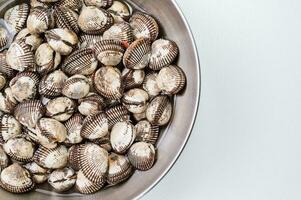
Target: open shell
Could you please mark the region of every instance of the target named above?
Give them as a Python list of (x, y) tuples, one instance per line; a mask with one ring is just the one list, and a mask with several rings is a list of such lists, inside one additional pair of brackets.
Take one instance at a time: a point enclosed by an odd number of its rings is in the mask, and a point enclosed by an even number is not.
[(94, 115), (100, 112), (105, 106), (104, 98), (99, 95), (94, 93), (90, 93), (87, 97), (84, 98), (79, 100), (79, 103), (78, 110), (81, 114), (86, 116), (90, 115)]
[(18, 5), (17, 5), (7, 10), (4, 15), (4, 19), (11, 25), (13, 26), (17, 33), (18, 32), (25, 26), (26, 22), (29, 12), (29, 5), (25, 3), (23, 3)]
[(105, 113), (102, 112), (95, 115), (90, 115), (84, 120), (82, 129), (81, 130), (81, 136), (90, 140), (101, 138), (107, 135), (109, 131), (109, 128), (108, 119)]
[(5, 141), (6, 141), (13, 137), (20, 135), (22, 132), (22, 128), (21, 124), (11, 115), (5, 114), (0, 117), (0, 137)]
[(106, 31), (104, 32), (103, 37), (105, 40), (112, 39), (117, 40), (123, 43), (125, 47), (128, 47), (133, 41), (133, 32), (131, 27), (129, 23), (125, 22), (118, 22), (112, 26)]
[(48, 178), (49, 170), (44, 168), (40, 166), (34, 162), (30, 162), (32, 163), (27, 163), (27, 164), (23, 166), (31, 173), (33, 181), (38, 184), (44, 183)]
[(136, 88), (134, 89), (132, 89), (126, 92), (123, 97), (122, 100), (123, 105), (132, 113), (143, 113), (147, 108), (147, 103), (149, 99), (149, 96), (147, 92), (142, 89)]
[(126, 180), (133, 174), (134, 170), (127, 157), (113, 153), (109, 155), (109, 167), (107, 181), (109, 185), (115, 185), (122, 182)]
[(77, 13), (71, 9), (67, 7), (56, 7), (54, 13), (55, 21), (58, 28), (63, 28), (71, 30), (76, 33), (78, 33), (80, 30), (78, 24), (77, 25), (78, 17), (79, 17)]
[(48, 43), (43, 43), (45, 44), (40, 45), (36, 51), (35, 54), (35, 59), (37, 66), (38, 64), (37, 71), (41, 74), (46, 74), (50, 72), (55, 70), (59, 65), (62, 59), (60, 54), (54, 51)]
[(69, 120), (65, 122), (65, 126), (67, 129), (67, 137), (65, 141), (66, 144), (76, 144), (82, 142), (83, 138), (82, 138), (80, 133), (81, 131), (84, 119), (84, 117), (78, 113), (77, 113), (73, 115)]
[(45, 32), (49, 29), (54, 27), (54, 19), (53, 15), (49, 9), (47, 8), (41, 7), (37, 7), (32, 9), (28, 17), (27, 22), (27, 27), (30, 33), (35, 34), (40, 34)]
[(90, 90), (90, 86), (86, 77), (82, 75), (75, 75), (66, 80), (62, 89), (62, 94), (72, 99), (78, 99), (83, 98), (88, 95), (88, 94)]
[(46, 106), (46, 116), (51, 117), (59, 121), (65, 121), (69, 119), (73, 114), (76, 106), (74, 101), (66, 97), (59, 97), (49, 101)]
[(135, 125), (136, 134), (136, 138), (135, 141), (142, 142), (150, 143), (154, 145), (156, 145), (159, 135), (159, 126), (155, 125), (153, 125), (149, 122), (147, 120), (143, 120), (139, 122)]
[(66, 191), (72, 188), (76, 181), (76, 175), (73, 169), (69, 168), (65, 168), (61, 169), (58, 169), (53, 171), (49, 176), (48, 183), (56, 190), (54, 191), (62, 192)]

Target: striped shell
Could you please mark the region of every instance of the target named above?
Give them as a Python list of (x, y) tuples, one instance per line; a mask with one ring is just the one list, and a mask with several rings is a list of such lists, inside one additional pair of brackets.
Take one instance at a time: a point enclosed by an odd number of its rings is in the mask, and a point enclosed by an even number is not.
[(80, 99), (78, 103), (79, 103), (78, 110), (82, 115), (86, 116), (90, 115), (94, 115), (100, 112), (105, 106), (104, 98), (99, 95), (94, 93), (90, 93), (88, 96), (82, 99)]
[(11, 115), (5, 114), (4, 115), (0, 117), (0, 137), (5, 141), (9, 140), (9, 139), (19, 135), (22, 134), (22, 128), (21, 124)]
[(106, 8), (110, 7), (113, 3), (113, 0), (83, 0), (86, 6), (94, 6), (100, 8)]
[(6, 86), (7, 82), (7, 80), (5, 79), (7, 79), (6, 75), (0, 72), (0, 90), (1, 90)]
[(147, 119), (151, 124), (156, 125), (162, 126), (167, 124), (170, 120), (171, 119), (172, 111), (173, 110), (172, 105), (168, 97), (166, 96), (156, 96), (150, 103), (146, 111), (146, 115)]
[(46, 116), (50, 117), (59, 121), (65, 121), (69, 119), (73, 114), (75, 110), (76, 106), (75, 102), (72, 100), (66, 97), (59, 97), (49, 101), (46, 106)]
[(46, 32), (45, 35), (46, 38), (49, 44), (54, 50), (62, 55), (69, 55), (73, 50), (73, 49), (78, 42), (78, 38), (76, 34), (72, 31), (67, 29), (57, 28)]
[(125, 53), (123, 58), (123, 62), (124, 66), (130, 69), (143, 69), (148, 65), (151, 53), (151, 45), (150, 40), (142, 38), (133, 42), (127, 49)]
[(19, 164), (15, 163), (4, 169), (1, 173), (0, 180), (0, 186), (5, 190), (12, 193), (23, 193), (28, 192), (33, 189), (35, 185), (29, 172)]
[(0, 55), (0, 73), (6, 74), (5, 75), (9, 78), (10, 78), (14, 77), (17, 72), (8, 65), (6, 61), (6, 52), (1, 52)]
[(66, 80), (62, 89), (62, 94), (72, 99), (79, 99), (83, 98), (88, 95), (90, 88), (90, 86), (86, 77), (82, 75), (75, 75)]
[(22, 29), (16, 36), (15, 40), (24, 40), (26, 44), (30, 46), (31, 51), (33, 51), (37, 50), (38, 47), (43, 43), (43, 39), (40, 35), (36, 34), (32, 34), (30, 33), (28, 28), (24, 28), (26, 29)]
[(126, 2), (118, 0), (114, 0), (113, 4), (108, 10), (114, 18), (114, 21), (117, 22), (121, 22), (125, 20), (128, 20), (132, 13), (132, 8)]
[(82, 137), (87, 139), (92, 140), (104, 137), (105, 136), (109, 133), (109, 128), (108, 119), (105, 113), (102, 112), (95, 115), (90, 115), (84, 120), (83, 125), (81, 131), (81, 135)]
[(59, 1), (61, 0), (39, 0), (40, 2), (47, 3), (54, 3)]
[(11, 88), (6, 88), (3, 93), (0, 93), (0, 111), (2, 111), (6, 113), (13, 113), (15, 107), (17, 103), (17, 102), (13, 96), (12, 93)]
[(96, 43), (101, 41), (103, 37), (101, 36), (103, 35), (96, 35), (86, 34), (84, 33), (79, 36), (80, 46), (80, 48), (93, 48)]
[(13, 26), (17, 33), (18, 32), (25, 26), (27, 18), (29, 13), (29, 9), (30, 9), (28, 4), (23, 3), (19, 5), (17, 5), (7, 10), (4, 15), (4, 19), (11, 25)]
[(149, 122), (147, 120), (143, 120), (139, 122), (135, 125), (136, 135), (136, 139), (135, 141), (139, 142), (143, 142), (150, 143), (154, 145), (156, 145), (159, 135), (159, 126), (155, 125), (153, 125)]
[(175, 65), (171, 65), (162, 69), (161, 69), (157, 77), (157, 83), (159, 88), (166, 94), (171, 94), (173, 95), (179, 93), (185, 86), (186, 82), (186, 78), (185, 74), (182, 69)]
[(106, 114), (108, 118), (109, 126), (110, 130), (117, 122), (123, 121), (126, 121), (128, 119), (129, 113), (129, 112), (125, 106), (121, 105), (117, 105), (110, 108), (106, 111)]
[(1, 174), (2, 170), (6, 168), (9, 164), (10, 160), (6, 153), (5, 152), (2, 146), (0, 144), (0, 172)]
[(34, 68), (35, 64), (34, 59), (34, 55), (31, 49), (30, 45), (26, 44), (24, 39), (22, 40), (18, 40), (12, 43), (10, 47), (7, 52), (6, 57), (6, 61), (9, 66), (13, 69), (20, 71), (24, 71), (25, 70)]
[(79, 17), (77, 13), (71, 9), (67, 7), (56, 7), (54, 13), (55, 21), (58, 28), (65, 28), (71, 30), (76, 33), (78, 33), (80, 30), (78, 24), (77, 25), (78, 17)]
[(50, 72), (55, 70), (59, 65), (62, 59), (60, 54), (54, 51), (48, 43), (43, 43), (45, 44), (40, 45), (36, 51), (35, 54), (35, 60), (38, 67), (37, 66), (37, 71), (41, 74), (46, 74)]
[(134, 170), (127, 157), (113, 153), (109, 155), (109, 167), (107, 181), (109, 185), (115, 185), (122, 182), (126, 180), (133, 174)]
[(28, 17), (27, 22), (27, 28), (31, 34), (40, 34), (45, 32), (49, 29), (54, 27), (54, 19), (53, 15), (49, 9), (42, 7), (37, 7), (32, 9)]
[(123, 154), (128, 150), (135, 140), (136, 135), (136, 131), (134, 127), (130, 122), (125, 121), (123, 122), (119, 122), (114, 125), (111, 131), (110, 138), (111, 144), (114, 151), (119, 154)]
[(68, 152), (67, 148), (63, 145), (60, 145), (53, 149), (47, 149), (46, 147), (40, 146), (39, 147), (35, 152), (33, 160), (39, 165), (45, 168), (52, 169), (57, 169), (62, 168), (66, 166), (68, 161)]
[(136, 88), (141, 86), (143, 82), (145, 77), (145, 73), (144, 70), (133, 70), (126, 68), (122, 71), (122, 78), (125, 90)]
[(158, 73), (154, 72), (151, 72), (147, 74), (144, 80), (143, 85), (143, 89), (148, 93), (150, 97), (154, 97), (160, 94), (161, 93), (161, 89), (158, 87), (157, 80)]
[(32, 163), (28, 163), (23, 167), (25, 168), (31, 173), (33, 181), (37, 184), (40, 184), (44, 182), (48, 179), (48, 176), (49, 170), (44, 168), (40, 166), (34, 162), (30, 162)]
[(152, 144), (143, 142), (138, 142), (134, 144), (133, 144), (129, 150), (128, 153), (128, 157), (131, 164), (137, 169), (142, 171), (146, 171), (150, 169), (151, 169), (155, 162), (155, 160), (156, 152), (154, 147)]
[(41, 80), (39, 86), (39, 91), (40, 95), (51, 98), (55, 97), (60, 96), (65, 82), (68, 78), (61, 70), (57, 70), (53, 72), (44, 76)]
[(122, 43), (116, 40), (103, 40), (95, 44), (94, 48), (95, 52), (95, 56), (96, 55), (98, 60), (103, 64), (107, 66), (114, 66), (118, 65), (121, 61), (124, 53), (125, 51), (124, 46), (123, 48)]
[(41, 2), (38, 0), (30, 0), (30, 6), (33, 8), (40, 7), (49, 8), (49, 5)]
[(15, 117), (20, 123), (26, 127), (30, 128), (34, 128), (36, 125), (39, 119), (42, 118), (45, 112), (45, 110), (43, 105), (40, 100), (27, 100), (29, 101), (24, 101), (20, 103), (15, 107), (14, 114)]
[(154, 41), (152, 45), (151, 55), (150, 59), (149, 68), (153, 70), (159, 70), (166, 66), (170, 65), (176, 58), (178, 55), (179, 51), (178, 47), (176, 43), (172, 41), (164, 39), (159, 39), (155, 41)]
[(2, 49), (6, 46), (8, 45), (9, 41), (9, 34), (7, 30), (3, 27), (0, 27), (0, 49)]
[(119, 99), (122, 97), (123, 93), (123, 87), (121, 78), (121, 74), (119, 70), (113, 67), (101, 67), (94, 75), (94, 85), (96, 90), (103, 96), (109, 99)]
[(5, 152), (9, 155), (11, 159), (21, 162), (30, 162), (34, 154), (35, 149), (34, 144), (30, 141), (21, 136), (22, 137), (18, 136), (20, 137), (15, 137), (10, 139), (2, 145)]
[(131, 26), (126, 22), (119, 22), (110, 27), (108, 30), (104, 32), (103, 37), (105, 40), (112, 39), (117, 40), (123, 43), (125, 47), (128, 47), (133, 41), (133, 32)]
[(61, 68), (66, 74), (71, 75), (79, 74), (86, 75), (90, 75), (94, 73), (98, 65), (98, 62), (96, 58), (92, 49), (88, 48), (83, 48), (85, 49), (80, 49), (75, 51), (70, 55), (66, 58)]
[(52, 172), (49, 177), (48, 182), (54, 189), (55, 191), (59, 192), (63, 192), (68, 190), (72, 188), (76, 181), (76, 175), (73, 169), (69, 168), (64, 168), (62, 169), (58, 169)]
[(63, 141), (67, 144), (76, 144), (82, 142), (83, 138), (82, 138), (80, 133), (83, 125), (84, 118), (81, 114), (77, 113), (70, 118), (70, 119), (65, 122), (65, 126), (67, 130), (67, 137), (65, 141)]
[(147, 103), (149, 99), (149, 96), (147, 92), (142, 89), (136, 88), (134, 89), (132, 89), (126, 92), (123, 97), (122, 100), (123, 105), (132, 113), (143, 113), (147, 108)]
[(113, 25), (114, 21), (113, 17), (112, 17), (108, 11), (92, 6), (87, 6), (89, 7), (83, 7), (78, 19), (78, 24), (81, 30), (86, 33), (91, 34), (101, 34)]
[(71, 9), (75, 11), (79, 11), (82, 6), (82, 0), (61, 0), (55, 3), (55, 7), (66, 7)]
[(108, 134), (107, 136), (93, 140), (91, 140), (91, 142), (98, 145), (109, 152), (113, 151), (112, 150), (112, 147), (110, 141), (110, 135)]
[(83, 144), (77, 144), (73, 145), (69, 148), (68, 153), (68, 162), (69, 164), (72, 168), (73, 169), (77, 171), (81, 170), (80, 169), (79, 160), (81, 151), (79, 150), (81, 150), (81, 146), (85, 145)]
[(77, 175), (76, 185), (76, 189), (81, 193), (84, 194), (90, 194), (94, 193), (98, 191), (103, 187), (105, 183), (104, 182), (98, 183), (96, 184), (91, 181), (83, 174), (82, 170), (80, 170)]
[(135, 39), (142, 38), (146, 38), (151, 40), (152, 41), (156, 40), (159, 34), (159, 28), (158, 24), (154, 18), (149, 15), (146, 14), (141, 12), (137, 12), (133, 14), (129, 21), (131, 26), (133, 30), (134, 37)]
[(35, 98), (37, 93), (39, 81), (39, 77), (36, 73), (32, 72), (20, 72), (10, 81), (9, 85), (12, 91), (12, 93), (14, 97), (17, 101), (22, 102), (26, 100), (33, 99)]

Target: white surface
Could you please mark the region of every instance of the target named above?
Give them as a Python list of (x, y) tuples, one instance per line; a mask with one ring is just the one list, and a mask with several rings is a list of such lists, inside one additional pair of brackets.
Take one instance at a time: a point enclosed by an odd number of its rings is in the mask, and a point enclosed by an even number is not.
[(301, 2), (297, 0), (177, 0), (183, 10), (192, 28), (198, 45), (202, 70), (202, 95), (198, 119), (191, 138), (187, 146), (179, 160), (171, 171), (143, 200), (274, 200), (301, 200), (301, 79)]

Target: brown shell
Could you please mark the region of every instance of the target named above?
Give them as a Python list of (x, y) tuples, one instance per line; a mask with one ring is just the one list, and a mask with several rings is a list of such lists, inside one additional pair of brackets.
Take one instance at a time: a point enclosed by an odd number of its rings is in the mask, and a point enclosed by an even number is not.
[(39, 34), (43, 33), (49, 29), (54, 27), (54, 19), (52, 14), (48, 8), (40, 7), (35, 7), (37, 8), (32, 8), (28, 17), (27, 22), (27, 27), (30, 33), (33, 34)]
[(101, 112), (95, 115), (90, 115), (84, 120), (82, 129), (81, 130), (81, 136), (90, 140), (92, 140), (106, 136), (108, 134), (109, 128), (108, 119), (105, 113)]
[(6, 113), (13, 113), (15, 107), (17, 103), (16, 99), (14, 98), (12, 93), (11, 88), (10, 89), (9, 87), (4, 90), (4, 93), (0, 93), (0, 110)]
[(79, 37), (80, 45), (81, 48), (93, 48), (96, 43), (102, 40), (102, 35), (94, 34), (94, 35), (82, 33)]
[(76, 103), (72, 100), (66, 97), (57, 97), (57, 98), (49, 100), (46, 106), (46, 116), (50, 117), (59, 121), (67, 121), (73, 114), (76, 108)]
[(127, 47), (134, 41), (133, 36), (133, 32), (131, 26), (126, 22), (120, 22), (113, 25), (113, 26), (103, 33), (103, 38), (107, 40), (110, 39), (112, 39), (117, 40), (123, 43), (124, 46)]
[(75, 113), (70, 119), (65, 122), (65, 126), (67, 130), (67, 137), (65, 141), (63, 141), (67, 144), (75, 144), (80, 143), (83, 139), (80, 134), (84, 119), (84, 118), (81, 114), (77, 113)]
[(27, 18), (30, 10), (30, 6), (28, 4), (24, 3), (17, 5), (7, 10), (5, 14), (4, 15), (4, 19), (15, 28), (15, 29), (18, 33), (21, 29), (23, 29), (26, 23)]
[(109, 155), (109, 169), (108, 174), (107, 181), (109, 185), (115, 185), (122, 182), (126, 180), (133, 174), (134, 170), (132, 166), (126, 157), (124, 156), (113, 153)]
[(145, 73), (144, 70), (133, 70), (126, 68), (122, 71), (122, 78), (124, 85), (125, 90), (136, 88), (137, 88), (141, 86), (143, 82), (145, 77)]
[(100, 0), (102, 1), (94, 0), (83, 0), (86, 6), (95, 6), (99, 8), (106, 8), (110, 7), (113, 3), (113, 0)]
[(110, 137), (108, 134), (107, 136), (93, 140), (91, 140), (91, 142), (98, 145), (103, 148), (109, 152), (110, 152), (112, 151), (112, 147), (110, 141)]
[(148, 93), (142, 89), (138, 88), (133, 88), (135, 89), (128, 90), (124, 95), (122, 99), (122, 102), (125, 107), (132, 113), (144, 113), (147, 108), (149, 97)]
[(0, 49), (1, 49), (8, 45), (9, 41), (9, 34), (7, 30), (3, 27), (0, 27)]
[(129, 112), (125, 106), (121, 105), (117, 105), (108, 109), (106, 112), (108, 119), (109, 124), (109, 128), (112, 128), (114, 124), (116, 124), (118, 122), (127, 120), (129, 115)]
[[(91, 93), (86, 97), (82, 99), (79, 99), (78, 103), (79, 103), (78, 109), (81, 114), (86, 116), (90, 115), (94, 115), (101, 111), (102, 111), (105, 106), (105, 102), (104, 98), (97, 94), (93, 93)], [(88, 108), (85, 107), (88, 106)]]
[(50, 5), (43, 3), (38, 0), (30, 0), (30, 4), (31, 8), (40, 7), (49, 8)]
[(83, 174), (82, 170), (80, 170), (77, 175), (76, 186), (76, 188), (80, 193), (85, 194), (90, 194), (94, 193), (98, 191), (104, 186), (105, 182), (98, 183), (96, 184), (91, 181)]
[(66, 7), (71, 9), (75, 11), (79, 11), (82, 6), (83, 2), (82, 4), (82, 0), (61, 0), (55, 3), (55, 7)]
[(151, 44), (150, 40), (142, 38), (133, 42), (127, 49), (125, 53), (123, 58), (123, 62), (124, 66), (130, 69), (142, 69), (146, 67), (148, 65), (151, 53)]
[(6, 61), (6, 56), (7, 52), (1, 52), (0, 55), (0, 72), (4, 74), (9, 78), (10, 78), (14, 77), (17, 72), (18, 71), (16, 71), (9, 66)]
[(22, 128), (21, 124), (11, 115), (5, 114), (0, 117), (0, 136), (3, 141), (6, 141), (10, 139), (11, 138), (18, 136), (22, 134)]
[(9, 139), (5, 144), (4, 142), (3, 147), (5, 151), (10, 157), (12, 159), (21, 162), (30, 162), (34, 154), (34, 152), (35, 148), (33, 143), (25, 138), (21, 136), (20, 136)]
[(154, 145), (156, 145), (159, 135), (159, 126), (157, 125), (153, 125), (149, 122), (147, 120), (143, 120), (139, 122), (135, 125), (136, 133), (136, 137), (135, 141), (139, 142), (143, 142), (150, 143)]
[(56, 7), (54, 13), (55, 21), (58, 28), (65, 28), (71, 30), (76, 33), (77, 33), (80, 31), (79, 27), (77, 23), (78, 18), (78, 14), (74, 11), (71, 9), (67, 7)]
[(112, 15), (114, 18), (115, 23), (118, 22), (124, 21), (125, 19), (127, 22), (132, 13), (132, 9), (130, 5), (127, 3), (123, 1), (119, 0), (114, 0), (113, 4), (108, 10)]
[(7, 167), (8, 167), (10, 160), (8, 156), (5, 152), (1, 144), (0, 147), (0, 174), (1, 172), (1, 171)]
[(39, 91), (40, 95), (51, 98), (56, 97), (61, 95), (62, 89), (64, 85), (64, 84), (68, 77), (60, 70), (57, 70), (53, 72), (44, 76), (41, 80), (39, 86)]
[(71, 75), (80, 74), (85, 75), (89, 75), (93, 74), (97, 67), (98, 63), (98, 62), (94, 54), (94, 51), (90, 48), (83, 48), (85, 49), (80, 49), (75, 51), (65, 59), (61, 68), (66, 74)]
[(133, 14), (129, 21), (132, 28), (135, 39), (142, 38), (146, 38), (151, 40), (152, 41), (156, 40), (159, 34), (159, 28), (158, 24), (155, 19), (151, 16), (147, 14), (141, 12), (137, 12)]
[(32, 163), (28, 163), (25, 165), (24, 166), (31, 174), (34, 182), (37, 184), (39, 184), (43, 183), (48, 179), (48, 175), (50, 170), (44, 168), (40, 166), (34, 162), (30, 162)]
[(77, 144), (72, 146), (71, 146), (68, 151), (68, 161), (70, 165), (73, 169), (77, 171), (80, 170), (80, 155), (82, 147), (85, 144)]

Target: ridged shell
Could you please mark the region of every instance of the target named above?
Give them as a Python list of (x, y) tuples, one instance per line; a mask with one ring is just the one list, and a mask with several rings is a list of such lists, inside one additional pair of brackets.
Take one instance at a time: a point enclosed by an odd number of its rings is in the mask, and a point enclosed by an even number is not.
[(24, 39), (20, 40), (18, 40), (12, 43), (10, 47), (7, 52), (6, 57), (6, 61), (9, 66), (13, 69), (20, 71), (28, 70), (29, 69), (33, 69), (35, 65), (34, 59), (34, 55), (31, 49), (30, 45), (26, 44)]
[(144, 70), (133, 70), (126, 68), (122, 71), (122, 78), (125, 90), (136, 88), (141, 86), (143, 82), (145, 77), (145, 73)]
[(155, 160), (156, 152), (154, 147), (152, 144), (143, 142), (138, 142), (134, 144), (133, 144), (129, 150), (128, 153), (128, 157), (131, 164), (137, 169), (142, 171), (146, 171), (150, 169), (151, 169), (155, 162)]
[(79, 38), (80, 44), (80, 48), (93, 48), (95, 44), (103, 39), (102, 35), (94, 35), (82, 33)]
[(104, 137), (105, 136), (109, 133), (109, 128), (108, 119), (105, 113), (102, 112), (95, 115), (90, 115), (84, 120), (83, 125), (81, 132), (81, 136), (84, 138), (91, 140)]
[(88, 94), (90, 90), (90, 86), (86, 77), (82, 75), (75, 75), (66, 80), (62, 89), (62, 94), (72, 99), (79, 99), (83, 98), (88, 95)]
[(35, 149), (34, 144), (30, 141), (21, 136), (22, 137), (15, 137), (10, 139), (2, 145), (5, 152), (9, 155), (11, 159), (21, 162), (30, 162), (34, 154)]
[(135, 88), (126, 92), (123, 97), (122, 100), (123, 105), (132, 113), (143, 113), (147, 108), (147, 103), (149, 99), (149, 96), (147, 92), (142, 89), (136, 88)]
[(7, 82), (7, 80), (5, 79), (7, 79), (5, 75), (4, 74), (0, 72), (0, 90), (1, 90), (6, 86)]
[(68, 152), (67, 148), (64, 145), (60, 145), (53, 149), (47, 149), (46, 147), (40, 146), (39, 147), (35, 152), (33, 160), (39, 165), (46, 168), (51, 169), (57, 169), (62, 168), (66, 166), (68, 161)]
[(86, 116), (90, 115), (94, 115), (100, 112), (105, 106), (105, 102), (104, 98), (99, 95), (94, 93), (90, 93), (88, 96), (82, 99), (80, 99), (78, 103), (79, 103), (78, 110), (81, 114)]
[(40, 2), (47, 3), (54, 3), (59, 1), (61, 0), (39, 0)]
[(34, 128), (36, 125), (39, 119), (42, 118), (45, 113), (45, 110), (43, 105), (40, 100), (29, 100), (20, 103), (15, 107), (14, 114), (15, 117), (20, 123), (26, 127), (30, 128)]
[(73, 114), (75, 110), (76, 106), (75, 102), (72, 100), (66, 97), (59, 97), (49, 101), (46, 106), (46, 116), (50, 117), (59, 121), (65, 121), (69, 119)]
[(118, 123), (116, 122), (124, 121), (128, 119), (129, 112), (125, 106), (121, 105), (117, 105), (108, 109), (106, 112), (108, 119), (109, 124), (109, 128), (112, 128), (114, 124)]
[(154, 41), (152, 45), (152, 51), (150, 59), (149, 68), (153, 70), (159, 70), (166, 66), (170, 65), (176, 58), (178, 55), (179, 51), (178, 47), (176, 43), (170, 40), (163, 39), (159, 39), (155, 41)]
[(84, 75), (90, 75), (94, 73), (98, 65), (98, 62), (96, 58), (92, 49), (88, 48), (83, 48), (85, 49), (80, 49), (75, 51), (70, 55), (66, 58), (61, 68), (66, 74), (71, 75), (79, 74)]
[(155, 125), (153, 125), (149, 122), (146, 120), (145, 120), (138, 122), (135, 126), (136, 133), (136, 137), (135, 141), (139, 142), (143, 142), (150, 143), (154, 145), (156, 145), (159, 135), (159, 126)]
[(0, 27), (0, 49), (1, 49), (8, 45), (9, 41), (9, 34), (7, 30), (3, 27)]
[(49, 177), (48, 182), (54, 189), (55, 191), (62, 192), (67, 191), (72, 188), (76, 181), (76, 175), (73, 169), (69, 168), (65, 168), (61, 169), (58, 169), (52, 172)]
[(39, 143), (38, 136), (38, 130), (34, 128), (29, 128), (24, 126), (23, 129), (23, 133), (22, 133), (25, 137), (29, 139), (33, 142), (38, 144)]
[(38, 0), (30, 0), (30, 5), (32, 8), (39, 7), (49, 8), (49, 5), (41, 2)]
[(9, 164), (10, 160), (6, 153), (5, 152), (2, 146), (0, 144), (0, 172), (1, 174), (2, 170), (6, 168)]
[(113, 153), (109, 155), (109, 167), (107, 181), (109, 185), (115, 185), (122, 182), (126, 180), (133, 174), (134, 170), (128, 159), (124, 156), (115, 154), (116, 153)]
[(67, 29), (57, 28), (58, 29), (53, 29), (45, 33), (45, 36), (49, 44), (54, 50), (62, 55), (69, 55), (73, 50), (75, 46), (78, 42), (78, 38), (76, 34), (72, 31)]
[(30, 162), (32, 163), (28, 163), (23, 167), (25, 168), (31, 173), (33, 181), (37, 184), (40, 184), (44, 182), (48, 179), (49, 170), (44, 168), (40, 166), (34, 162)]
[(9, 78), (10, 78), (14, 77), (17, 72), (8, 65), (6, 61), (6, 52), (1, 52), (0, 55), (0, 72), (4, 74)]
[(39, 81), (39, 77), (36, 73), (32, 72), (20, 72), (10, 81), (9, 85), (12, 91), (14, 97), (17, 101), (22, 102), (26, 100), (33, 99), (35, 98), (37, 93)]
[(48, 43), (43, 43), (45, 44), (40, 45), (36, 51), (35, 54), (35, 59), (37, 66), (38, 64), (37, 71), (41, 74), (46, 74), (55, 70), (59, 65), (62, 59), (60, 54), (54, 51)]
[(28, 4), (23, 3), (18, 5), (17, 5), (7, 10), (4, 15), (4, 19), (11, 25), (13, 26), (16, 31), (17, 32), (18, 32), (25, 26), (27, 18), (29, 13), (29, 9), (30, 9)]
[(148, 120), (151, 124), (156, 125), (162, 126), (167, 124), (170, 120), (171, 119), (172, 111), (173, 110), (172, 105), (168, 97), (166, 96), (157, 96), (151, 101), (146, 111), (146, 116)]
[(148, 65), (151, 53), (151, 45), (150, 40), (142, 38), (133, 42), (127, 49), (125, 53), (123, 58), (123, 62), (124, 66), (130, 69), (143, 69)]
[(39, 91), (40, 95), (51, 98), (55, 97), (60, 96), (65, 82), (68, 78), (61, 70), (57, 70), (53, 72), (44, 76), (41, 80), (39, 86)]
[(135, 139), (136, 135), (136, 131), (134, 127), (130, 122), (125, 121), (123, 122), (119, 122), (114, 125), (111, 131), (110, 138), (111, 144), (113, 149), (116, 153), (123, 154), (128, 150), (133, 143)]
[(159, 73), (157, 77), (157, 83), (159, 88), (166, 94), (171, 94), (173, 95), (179, 93), (185, 86), (186, 82), (186, 78), (185, 74), (182, 69), (175, 65), (170, 65), (170, 66), (162, 68)]
[(55, 4), (56, 7), (66, 7), (71, 9), (75, 11), (79, 11), (82, 6), (82, 0), (61, 0), (56, 3)]
[(77, 175), (76, 185), (76, 189), (81, 193), (84, 194), (90, 194), (94, 193), (98, 191), (103, 187), (105, 183), (100, 183), (96, 184), (91, 181), (86, 177), (85, 176), (81, 170), (80, 170)]
[(112, 147), (110, 141), (110, 135), (107, 135), (107, 136), (93, 140), (91, 140), (91, 142), (98, 145), (109, 152), (113, 151), (112, 150)]
[(11, 88), (6, 88), (3, 93), (0, 93), (0, 111), (2, 111), (6, 113), (13, 113), (15, 107), (17, 103), (16, 99), (13, 97), (12, 93)]
[(5, 141), (9, 140), (11, 138), (19, 135), (22, 134), (22, 128), (21, 124), (11, 115), (5, 114), (4, 115), (0, 117), (0, 137)]
[(132, 8), (126, 2), (117, 0), (114, 0), (113, 4), (108, 10), (114, 18), (114, 21), (117, 22), (121, 22), (125, 20), (128, 20), (132, 13)]
[(89, 34), (101, 34), (113, 25), (114, 21), (113, 17), (112, 17), (108, 11), (92, 6), (87, 6), (89, 7), (83, 7), (83, 8), (79, 16), (78, 23), (79, 26), (82, 31)]
[(83, 139), (80, 134), (82, 127), (84, 119), (84, 118), (81, 114), (77, 113), (73, 115), (69, 120), (65, 122), (65, 126), (67, 129), (67, 137), (65, 141), (66, 144), (76, 144), (82, 142)]
[(106, 8), (110, 7), (113, 3), (113, 0), (83, 0), (86, 6), (94, 6), (100, 8)]
[(148, 93), (150, 97), (154, 97), (160, 94), (161, 93), (161, 89), (158, 87), (157, 80), (158, 73), (156, 72), (151, 72), (147, 74), (144, 80), (143, 85), (143, 89), (148, 92)]
[(121, 78), (121, 74), (119, 70), (113, 67), (101, 67), (94, 75), (94, 85), (96, 90), (103, 96), (109, 99), (119, 99), (122, 97), (123, 93), (123, 87)]
[(23, 193), (28, 192), (33, 189), (35, 185), (29, 172), (19, 164), (15, 163), (6, 168), (1, 172), (0, 185), (3, 189), (9, 192), (14, 193)]
[(81, 170), (80, 169), (80, 164), (79, 160), (81, 151), (81, 146), (85, 145), (83, 144), (76, 144), (72, 146), (71, 146), (68, 151), (68, 160), (69, 164), (72, 168), (73, 169), (77, 171)]
[(133, 32), (131, 26), (126, 22), (119, 22), (110, 27), (107, 31), (104, 32), (103, 37), (105, 40), (112, 39), (117, 40), (123, 43), (124, 46), (127, 47), (133, 42)]
[(103, 40), (97, 43), (96, 43), (94, 48), (95, 50), (95, 55), (96, 55), (98, 60), (103, 64), (107, 66), (114, 66), (118, 65), (121, 61), (124, 53), (125, 51), (124, 46), (123, 48), (122, 43), (116, 40)]
[(30, 33), (33, 34), (40, 34), (45, 32), (49, 29), (54, 27), (54, 20), (53, 13), (49, 9), (42, 7), (38, 7), (31, 9), (31, 10), (27, 20), (27, 27)]
[(159, 28), (158, 24), (155, 19), (151, 16), (147, 14), (141, 12), (137, 12), (133, 14), (129, 21), (132, 28), (135, 39), (142, 38), (146, 38), (151, 40), (152, 41), (156, 40), (159, 34)]
[(39, 46), (43, 43), (43, 39), (40, 35), (36, 34), (32, 34), (30, 33), (28, 28), (24, 28), (26, 29), (23, 29), (16, 35), (15, 40), (24, 40), (25, 43), (30, 46), (31, 51), (33, 51), (37, 50)]
[(67, 7), (56, 7), (54, 13), (56, 24), (58, 28), (65, 28), (71, 30), (76, 33), (78, 33), (80, 30), (78, 24), (77, 25), (78, 17), (79, 17), (77, 13), (71, 9)]

